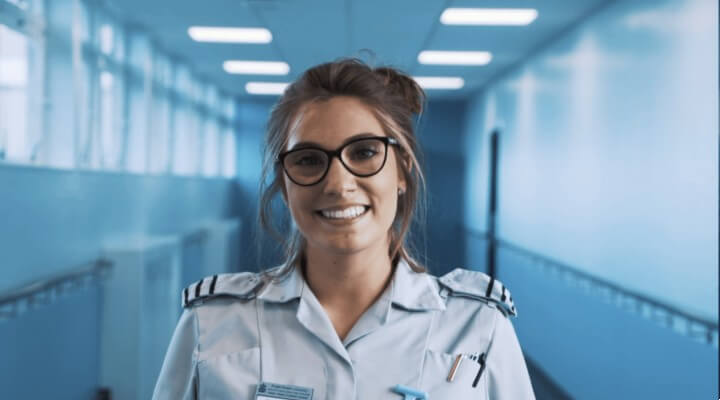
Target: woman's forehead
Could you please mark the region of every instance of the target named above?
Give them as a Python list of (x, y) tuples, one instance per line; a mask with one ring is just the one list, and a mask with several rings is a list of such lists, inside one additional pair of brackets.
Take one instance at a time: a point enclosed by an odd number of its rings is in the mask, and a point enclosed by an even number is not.
[(330, 148), (338, 146), (348, 138), (363, 133), (368, 133), (377, 136), (385, 136), (383, 127), (375, 116), (370, 106), (356, 99), (349, 97), (336, 97), (329, 100), (308, 104), (300, 109), (296, 121), (292, 124), (286, 149), (291, 148), (302, 142), (310, 142), (322, 144), (326, 147)]

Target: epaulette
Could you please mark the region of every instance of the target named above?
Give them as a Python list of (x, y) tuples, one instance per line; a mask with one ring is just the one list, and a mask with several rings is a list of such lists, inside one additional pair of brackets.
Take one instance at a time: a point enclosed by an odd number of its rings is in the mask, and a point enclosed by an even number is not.
[(242, 300), (249, 300), (255, 297), (258, 288), (262, 286), (262, 280), (258, 274), (250, 272), (242, 272), (240, 273), (234, 273), (214, 275), (203, 279), (185, 288), (182, 293), (182, 301), (183, 307), (188, 307), (196, 303), (212, 298), (223, 296), (233, 297)]
[(469, 298), (494, 303), (503, 314), (507, 315), (516, 316), (517, 312), (513, 302), (512, 297), (509, 291), (501, 282), (484, 273), (460, 268), (456, 269), (437, 279), (439, 283), (449, 291), (448, 294), (452, 296)]

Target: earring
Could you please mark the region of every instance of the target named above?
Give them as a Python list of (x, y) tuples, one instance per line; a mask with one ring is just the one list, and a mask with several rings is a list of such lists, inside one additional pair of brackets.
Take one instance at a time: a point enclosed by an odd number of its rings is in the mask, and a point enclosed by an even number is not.
[(404, 194), (404, 190), (403, 190), (400, 188), (398, 188), (398, 195), (402, 195)]

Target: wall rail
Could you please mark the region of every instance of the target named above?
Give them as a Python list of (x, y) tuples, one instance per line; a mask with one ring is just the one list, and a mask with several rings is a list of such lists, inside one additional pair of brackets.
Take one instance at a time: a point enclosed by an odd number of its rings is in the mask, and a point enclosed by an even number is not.
[(0, 321), (17, 317), (24, 312), (39, 306), (49, 304), (60, 298), (64, 294), (103, 281), (109, 274), (113, 263), (103, 258), (66, 270), (60, 273), (29, 282), (0, 294)]
[[(494, 242), (498, 249), (504, 250), (517, 254), (543, 269), (547, 274), (568, 284), (584, 289), (587, 293), (600, 296), (608, 302), (617, 306), (622, 309), (658, 323), (664, 327), (695, 340), (718, 348), (718, 323), (696, 315), (669, 304), (623, 287), (617, 284), (592, 275), (579, 269), (517, 245), (503, 239), (495, 238)], [(463, 231), (471, 237), (485, 241), (489, 246), (490, 239), (484, 232), (468, 228), (462, 227)]]

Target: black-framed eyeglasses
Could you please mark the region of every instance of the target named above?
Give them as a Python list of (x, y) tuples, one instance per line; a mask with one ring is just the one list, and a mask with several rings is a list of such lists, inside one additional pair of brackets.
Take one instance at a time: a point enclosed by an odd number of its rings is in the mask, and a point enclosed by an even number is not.
[(346, 169), (354, 175), (360, 177), (369, 177), (375, 175), (384, 167), (387, 157), (388, 144), (393, 145), (399, 145), (396, 139), (389, 137), (376, 136), (378, 137), (362, 137), (349, 141), (334, 151), (322, 149), (317, 147), (305, 147), (280, 153), (277, 160), (282, 166), (286, 174), (291, 181), (301, 186), (310, 186), (321, 182), (327, 174), (333, 157), (337, 157)]

